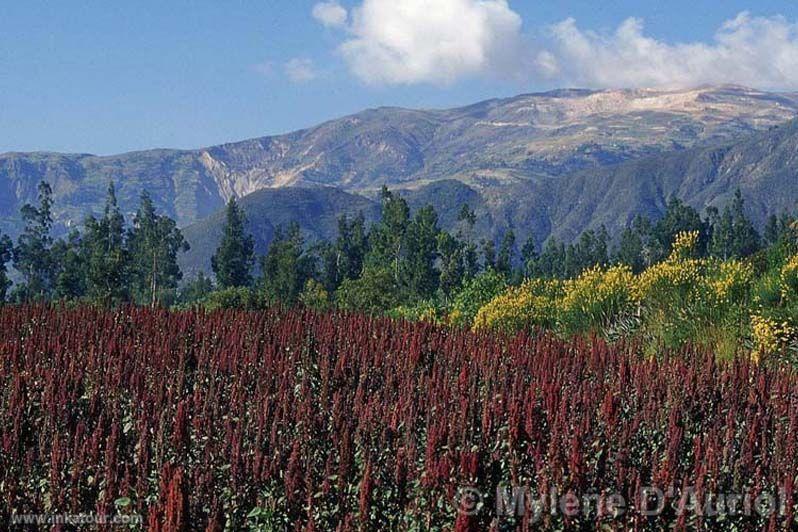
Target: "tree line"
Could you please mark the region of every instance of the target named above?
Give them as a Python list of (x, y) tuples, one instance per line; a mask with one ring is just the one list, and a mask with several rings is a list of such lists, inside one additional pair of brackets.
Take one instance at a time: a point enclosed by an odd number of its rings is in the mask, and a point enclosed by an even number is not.
[[(84, 222), (82, 232), (72, 228), (65, 238), (53, 238), (53, 194), (49, 183), (41, 182), (38, 187), (38, 201), (36, 205), (26, 204), (21, 210), (23, 229), (15, 244), (6, 236), (0, 237), (0, 301), (24, 302), (62, 300), (84, 300), (106, 305), (133, 303), (153, 306), (170, 302), (183, 276), (177, 263), (178, 254), (189, 247), (174, 220), (157, 212), (150, 196), (146, 191), (141, 194), (138, 210), (128, 226), (118, 204), (114, 184), (109, 184), (105, 205), (101, 217), (89, 216)], [(19, 276), (19, 282), (11, 283), (7, 263), (12, 264)]]
[(462, 206), (452, 232), (440, 229), (438, 216), (433, 207), (427, 206), (412, 213), (406, 201), (398, 194), (383, 188), (381, 195), (382, 218), (367, 229), (363, 215), (339, 218), (337, 239), (307, 245), (297, 224), (279, 229), (265, 256), (260, 258), (260, 276), (255, 280), (253, 273), (256, 262), (252, 237), (246, 233), (243, 213), (233, 199), (227, 207), (224, 237), (212, 263), (218, 286), (233, 302), (220, 302), (233, 305), (245, 298), (240, 290), (253, 289), (266, 303), (301, 304), (320, 307), (334, 305), (345, 309), (377, 311), (432, 301), (445, 305), (471, 280), (485, 273), (501, 276), (511, 283), (519, 283), (525, 278), (570, 278), (595, 265), (626, 264), (637, 272), (667, 258), (677, 234), (696, 230), (700, 236), (697, 254), (725, 259), (749, 257), (770, 243), (775, 243), (792, 223), (790, 216), (771, 217), (762, 236), (745, 213), (744, 199), (739, 191), (722, 211), (714, 207), (707, 208), (704, 218), (693, 208), (675, 197), (668, 200), (664, 215), (655, 221), (640, 215), (613, 241), (604, 227), (583, 232), (574, 243), (565, 243), (551, 237), (539, 251), (532, 236), (518, 248), (513, 230), (506, 230), (498, 241), (490, 239), (476, 240), (474, 234), (476, 215), (466, 204)]
[[(471, 280), (487, 271), (515, 284), (528, 277), (569, 278), (596, 264), (627, 264), (637, 273), (667, 257), (676, 234), (687, 231), (699, 231), (699, 254), (724, 259), (748, 257), (769, 243), (775, 243), (793, 221), (790, 216), (771, 217), (761, 237), (745, 213), (743, 197), (739, 191), (724, 209), (708, 208), (703, 218), (695, 209), (676, 198), (669, 199), (663, 216), (655, 221), (640, 215), (613, 241), (605, 228), (587, 230), (572, 244), (550, 238), (540, 250), (532, 237), (518, 247), (514, 231), (506, 230), (498, 240), (475, 238), (476, 213), (465, 204), (459, 211), (456, 226), (450, 231), (442, 230), (436, 210), (429, 205), (412, 212), (402, 196), (383, 187), (380, 196), (382, 217), (368, 228), (363, 214), (339, 217), (335, 240), (307, 243), (297, 223), (278, 228), (266, 254), (256, 258), (254, 240), (246, 229), (245, 213), (233, 198), (227, 204), (222, 239), (211, 261), (213, 279), (201, 273), (185, 284), (176, 258), (189, 247), (173, 219), (157, 212), (150, 196), (144, 192), (133, 220), (128, 224), (119, 208), (113, 183), (109, 185), (102, 215), (85, 219), (82, 232), (73, 228), (65, 238), (53, 239), (53, 200), (51, 187), (43, 181), (38, 187), (38, 205), (25, 205), (20, 212), (24, 227), (16, 243), (6, 236), (0, 236), (0, 301), (84, 300), (106, 305), (133, 303), (143, 305), (197, 304), (207, 300), (222, 306), (288, 305), (303, 304), (316, 307), (336, 306), (353, 310), (378, 311), (431, 300), (446, 305)], [(11, 263), (20, 279), (12, 284), (7, 264)]]

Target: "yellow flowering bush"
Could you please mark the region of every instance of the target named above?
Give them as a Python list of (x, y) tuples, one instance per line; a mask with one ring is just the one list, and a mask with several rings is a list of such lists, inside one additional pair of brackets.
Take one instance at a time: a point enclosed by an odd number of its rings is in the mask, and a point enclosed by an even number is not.
[(317, 310), (324, 310), (329, 308), (330, 304), (330, 298), (328, 293), (322, 284), (313, 279), (309, 279), (305, 285), (303, 291), (299, 294), (298, 298), (301, 304), (309, 308)]
[(511, 287), (479, 309), (473, 323), (473, 330), (489, 329), (507, 332), (515, 332), (531, 326), (552, 327), (556, 322), (556, 299), (561, 289), (561, 285), (559, 281), (537, 279), (527, 281), (518, 287)]
[(674, 260), (672, 255), (668, 260), (650, 267), (639, 275), (635, 283), (634, 297), (639, 302), (658, 306), (662, 304), (679, 303), (689, 296), (690, 292), (699, 287), (702, 280), (702, 271), (705, 265), (704, 261), (696, 259)]
[(588, 269), (575, 279), (566, 281), (564, 285), (564, 295), (558, 305), (561, 316), (561, 323), (566, 331), (583, 331), (593, 327), (606, 324), (626, 310), (630, 309), (633, 303), (634, 277), (630, 268), (625, 266), (614, 266), (608, 269), (598, 266)]
[(798, 254), (790, 258), (782, 268), (780, 274), (780, 291), (783, 302), (792, 302), (798, 299)]
[(669, 261), (686, 260), (695, 257), (698, 247), (699, 235), (699, 231), (688, 231), (677, 234), (673, 243), (671, 253), (668, 259)]
[(650, 267), (637, 277), (634, 292), (635, 300), (640, 304), (645, 316), (647, 332), (665, 346), (678, 347), (689, 341), (702, 343), (708, 339), (701, 337), (713, 320), (718, 317), (717, 312), (720, 308), (717, 303), (720, 298), (731, 297), (739, 284), (745, 282), (745, 269), (735, 267), (725, 270), (718, 268), (715, 276), (709, 275), (711, 262), (695, 258), (698, 239), (698, 232), (684, 232), (677, 235), (670, 255), (666, 260)]
[(465, 320), (462, 310), (455, 308), (448, 315), (446, 321), (448, 325), (453, 326), (462, 326)]
[(692, 258), (695, 253), (698, 242), (699, 235), (697, 231), (678, 233), (672, 248), (672, 252), (666, 260), (652, 266), (643, 272), (637, 277), (634, 291), (634, 296), (636, 300), (649, 306), (659, 307), (677, 305), (690, 297), (701, 286), (706, 261)]
[(752, 329), (755, 351), (752, 355), (757, 361), (760, 353), (769, 354), (776, 353), (786, 346), (795, 333), (794, 329), (786, 322), (779, 322), (775, 319), (762, 316), (756, 314), (751, 316)]
[(735, 260), (728, 260), (719, 264), (706, 281), (709, 295), (713, 304), (723, 307), (741, 303), (747, 296), (755, 279), (753, 268), (750, 264)]
[[(596, 331), (611, 337), (617, 331), (647, 339), (653, 349), (676, 348), (689, 344), (704, 346), (722, 356), (731, 357), (737, 355), (747, 339), (752, 338), (754, 349), (751, 356), (757, 361), (761, 353), (777, 353), (790, 348), (798, 338), (798, 254), (780, 268), (780, 260), (766, 273), (758, 275), (752, 260), (720, 260), (713, 258), (697, 258), (698, 232), (685, 232), (677, 235), (670, 256), (635, 276), (628, 266), (591, 267), (575, 278), (563, 281), (536, 279), (526, 281), (520, 286), (506, 288), (479, 307), (475, 314), (459, 313), (457, 306), (450, 315), (451, 322), (464, 320), (475, 330), (491, 329), (511, 333), (528, 327), (539, 326), (567, 335)], [(754, 303), (759, 310), (752, 313), (751, 307)], [(491, 291), (481, 290), (483, 296)]]

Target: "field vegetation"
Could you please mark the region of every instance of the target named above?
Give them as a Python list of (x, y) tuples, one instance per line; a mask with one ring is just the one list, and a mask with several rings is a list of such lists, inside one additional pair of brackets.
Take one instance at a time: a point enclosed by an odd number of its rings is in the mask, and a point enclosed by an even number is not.
[[(596, 337), (563, 341), (550, 334), (496, 335), (424, 323), (306, 310), (180, 312), (132, 307), (109, 311), (86, 307), (13, 306), (0, 310), (0, 443), (0, 521), (8, 523), (12, 515), (50, 513), (139, 514), (149, 530), (244, 529), (273, 530), (487, 530), (597, 527), (648, 528), (708, 526), (729, 529), (774, 529), (794, 525), (798, 447), (798, 374), (743, 358), (722, 362), (705, 349), (691, 348), (654, 357), (640, 356), (632, 343), (610, 344)], [(553, 492), (578, 496), (621, 495), (628, 503), (623, 512), (497, 514), (497, 487), (527, 487), (534, 498)], [(642, 486), (655, 487), (676, 500), (688, 493), (703, 505), (715, 494), (743, 494), (752, 500), (764, 494), (780, 497), (780, 512), (731, 515), (676, 511), (670, 504), (658, 515), (645, 516), (639, 494)], [(458, 496), (467, 488), (481, 493), (481, 505), (464, 507)]]

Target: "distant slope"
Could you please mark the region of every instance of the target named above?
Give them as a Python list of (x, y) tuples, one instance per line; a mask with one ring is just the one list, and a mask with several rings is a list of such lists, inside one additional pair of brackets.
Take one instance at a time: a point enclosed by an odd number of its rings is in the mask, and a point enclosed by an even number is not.
[[(446, 179), (399, 190), (414, 210), (430, 203), (437, 209), (441, 228), (453, 231), (458, 229), (457, 215), (463, 204), (469, 205), (478, 215), (473, 239), (498, 238), (510, 227), (515, 231), (519, 246), (531, 235), (539, 246), (550, 235), (568, 242), (586, 229), (606, 226), (611, 235), (618, 235), (638, 213), (654, 218), (663, 214), (668, 197), (676, 196), (703, 212), (708, 205), (723, 207), (739, 187), (744, 194), (749, 214), (760, 227), (768, 215), (795, 208), (798, 200), (798, 119), (722, 146), (681, 150), (574, 173), (564, 176), (533, 179), (514, 178), (498, 179), (478, 173), (462, 180)], [(249, 219), (249, 229), (255, 236), (259, 253), (265, 253), (276, 226), (298, 221), (309, 240), (330, 239), (336, 236), (338, 215), (363, 212), (371, 222), (379, 218), (379, 205), (374, 199), (341, 191), (332, 187), (292, 188), (261, 190), (244, 197), (240, 202)], [(220, 212), (185, 229), (193, 250), (181, 260), (189, 272), (208, 267), (211, 254), (218, 243), (224, 213)]]
[(724, 206), (739, 187), (746, 200), (747, 210), (754, 221), (761, 226), (769, 215), (795, 209), (798, 198), (798, 119), (735, 143), (713, 148), (698, 148), (682, 152), (665, 154), (577, 173), (558, 183), (551, 216), (555, 233), (567, 239), (576, 235), (587, 227), (607, 226), (611, 233), (619, 231), (638, 213), (655, 216), (661, 213), (668, 197), (675, 195), (702, 211), (709, 205)]
[[(343, 192), (333, 187), (315, 187), (311, 188), (292, 187), (279, 189), (266, 189), (252, 193), (239, 200), (239, 204), (247, 216), (247, 230), (254, 236), (256, 252), (261, 255), (266, 252), (278, 226), (286, 227), (292, 222), (298, 222), (308, 243), (321, 240), (334, 240), (337, 236), (337, 222), (340, 215), (355, 216), (362, 211), (369, 226), (380, 218), (380, 208), (378, 199)], [(456, 180), (444, 180), (401, 193), (413, 211), (427, 205), (433, 205), (439, 213), (439, 223), (442, 228), (452, 231), (457, 229), (457, 214), (464, 203), (468, 205), (479, 215), (474, 234), (480, 237), (491, 236), (493, 229), (492, 215), (483, 197), (473, 189)], [(224, 208), (212, 215), (183, 229), (184, 234), (192, 249), (180, 257), (181, 268), (190, 276), (201, 270), (210, 272), (210, 258), (218, 246), (224, 221)]]
[[(255, 192), (240, 199), (239, 204), (246, 214), (247, 221), (246, 228), (254, 236), (257, 255), (265, 254), (277, 228), (282, 225), (286, 227), (292, 222), (298, 222), (309, 242), (334, 239), (337, 235), (337, 220), (340, 215), (346, 214), (352, 216), (362, 212), (369, 223), (379, 218), (379, 207), (377, 203), (364, 197), (347, 193), (331, 187), (301, 188), (294, 187), (279, 189), (267, 189)], [(180, 256), (181, 267), (187, 276), (191, 276), (200, 270), (210, 272), (210, 260), (221, 239), (225, 216), (225, 211), (221, 209), (210, 216), (185, 228), (183, 232), (191, 247), (190, 251)]]
[(182, 225), (209, 215), (223, 204), (224, 199), (220, 194), (215, 178), (198, 160), (194, 152), (167, 150), (154, 150), (107, 157), (98, 157), (84, 154), (72, 155), (49, 153), (9, 153), (0, 155), (0, 230), (12, 232), (18, 221), (19, 208), (26, 202), (35, 202), (38, 182), (45, 180), (53, 187), (55, 198), (55, 213), (61, 226), (81, 223), (88, 214), (99, 212), (104, 201), (109, 181), (116, 183), (119, 201), (129, 219), (136, 210), (140, 195), (145, 189), (149, 192), (159, 210), (174, 218)]
[[(44, 178), (54, 186), (57, 214), (61, 226), (78, 223), (89, 213), (99, 211), (109, 179), (116, 182), (122, 207), (128, 213), (134, 212), (140, 191), (149, 189), (159, 208), (186, 226), (216, 212), (230, 196), (240, 197), (265, 188), (324, 185), (356, 193), (371, 193), (383, 184), (410, 189), (438, 180), (457, 179), (473, 187), (499, 210), (499, 195), (509, 187), (537, 188), (550, 178), (560, 178), (585, 169), (599, 168), (638, 158), (728, 142), (789, 120), (798, 113), (798, 95), (769, 93), (734, 87), (710, 87), (679, 91), (619, 90), (596, 91), (566, 90), (492, 100), (452, 110), (415, 110), (388, 108), (370, 110), (286, 135), (260, 138), (196, 150), (154, 150), (103, 157), (81, 154), (25, 153), (0, 154), (0, 230), (12, 231), (17, 227), (19, 206), (35, 198), (36, 183)], [(546, 226), (545, 216), (533, 220), (540, 227)], [(504, 210), (502, 216), (513, 218), (517, 213)]]

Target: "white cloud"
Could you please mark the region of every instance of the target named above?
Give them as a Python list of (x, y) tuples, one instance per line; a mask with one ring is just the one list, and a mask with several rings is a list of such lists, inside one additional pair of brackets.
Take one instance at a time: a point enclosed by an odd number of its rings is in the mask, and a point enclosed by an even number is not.
[(538, 74), (555, 81), (594, 87), (682, 87), (706, 84), (739, 84), (753, 87), (789, 89), (798, 87), (798, 26), (782, 17), (753, 17), (745, 12), (723, 24), (710, 43), (680, 43), (670, 44), (645, 35), (642, 21), (634, 18), (626, 19), (613, 34), (601, 34), (580, 29), (572, 18), (553, 26), (550, 33), (553, 42), (548, 51), (537, 55)]
[(295, 83), (304, 83), (314, 80), (317, 76), (316, 68), (312, 60), (307, 58), (294, 58), (285, 63), (284, 70), (289, 79), (290, 80)]
[(326, 1), (315, 4), (312, 10), (312, 16), (323, 25), (327, 27), (341, 27), (345, 26), (348, 18), (348, 11), (340, 5), (337, 1)]
[(365, 82), (377, 84), (450, 83), (464, 77), (496, 72), (517, 49), (522, 21), (505, 0), (366, 0), (353, 10), (347, 38), (338, 48), (353, 73)]
[(758, 17), (745, 12), (723, 23), (709, 42), (667, 42), (645, 34), (642, 20), (630, 17), (613, 32), (601, 33), (580, 28), (574, 19), (567, 19), (549, 28), (545, 36), (534, 41), (521, 33), (522, 19), (505, 0), (364, 0), (349, 12), (334, 1), (316, 4), (312, 15), (325, 26), (341, 28), (346, 34), (338, 49), (352, 73), (368, 84), (447, 84), (469, 76), (513, 77), (555, 85), (598, 87), (686, 87), (707, 84), (737, 84), (760, 88), (798, 89), (798, 24), (780, 16)]

